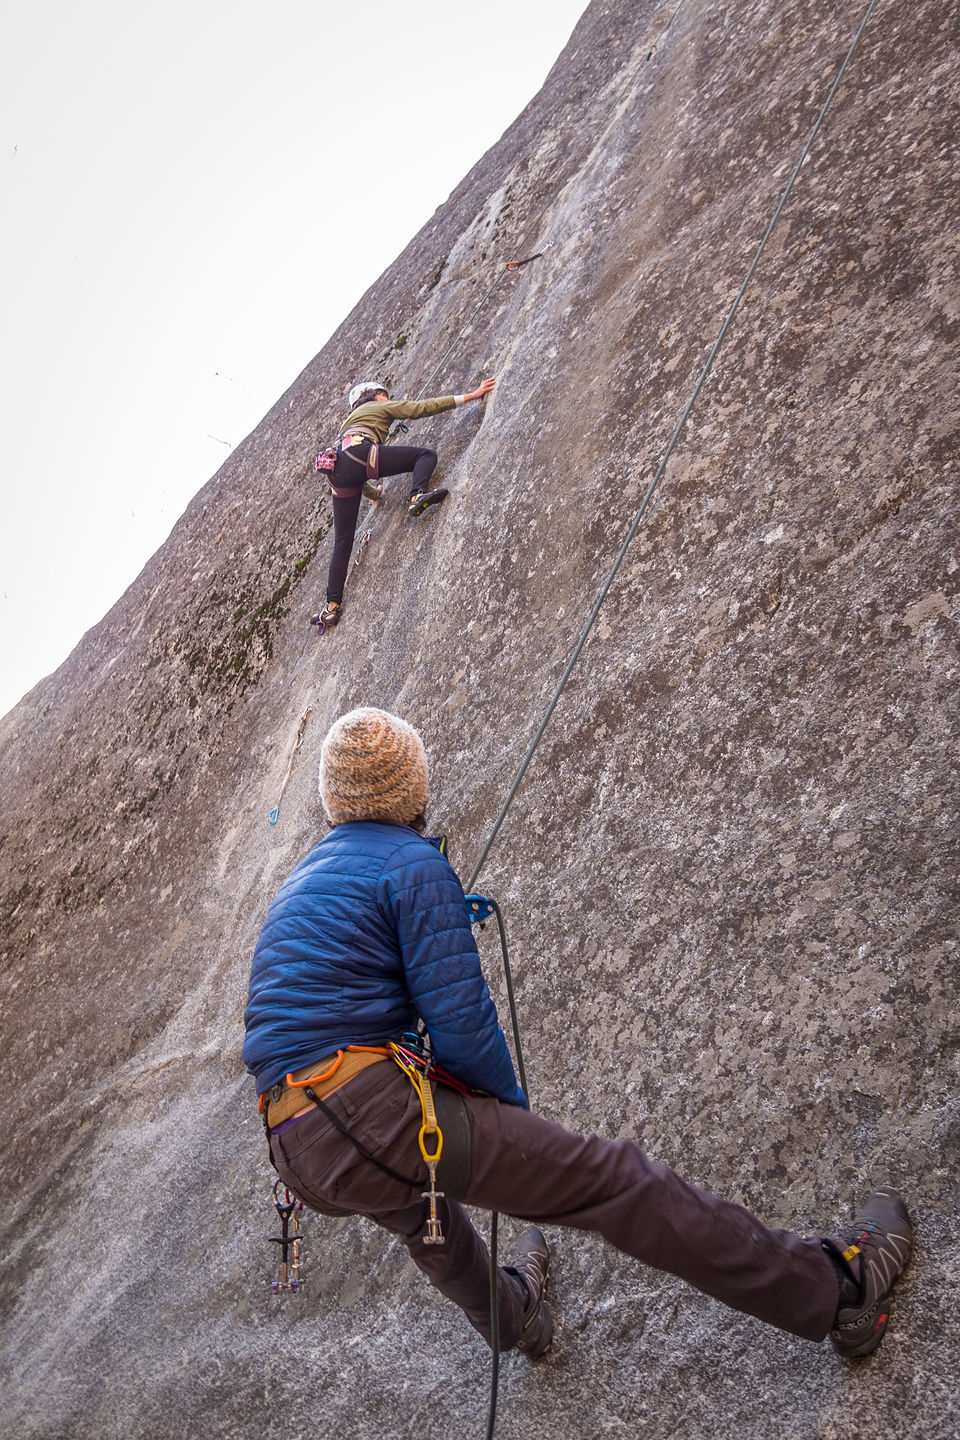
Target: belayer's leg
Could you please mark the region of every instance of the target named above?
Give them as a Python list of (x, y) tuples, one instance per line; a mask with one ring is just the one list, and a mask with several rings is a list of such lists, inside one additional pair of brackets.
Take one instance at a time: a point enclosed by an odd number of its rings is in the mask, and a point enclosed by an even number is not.
[[(488, 1249), (459, 1202), (438, 1198), (437, 1207), (445, 1240), (442, 1245), (426, 1245), (426, 1206), (422, 1204), (394, 1214), (372, 1216), (377, 1223), (401, 1237), (412, 1259), (437, 1290), (458, 1305), (487, 1343), (491, 1344), (490, 1266)], [(545, 1352), (552, 1337), (552, 1316), (542, 1297), (549, 1265), (549, 1254), (540, 1232), (531, 1226), (521, 1237), (511, 1265), (498, 1267), (499, 1345), (504, 1350), (517, 1347), (535, 1359)]]
[(825, 1241), (840, 1276), (840, 1305), (830, 1333), (831, 1342), (838, 1354), (847, 1359), (860, 1358), (873, 1352), (882, 1341), (889, 1319), (889, 1295), (912, 1253), (913, 1229), (905, 1206), (899, 1195), (888, 1187), (881, 1187), (871, 1194), (844, 1235)]
[[(358, 1154), (350, 1140), (318, 1110), (307, 1114), (271, 1139), (272, 1160), (284, 1181), (307, 1205), (325, 1215), (362, 1214), (401, 1238), (418, 1266), (440, 1292), (460, 1306), (479, 1333), (490, 1341), (489, 1253), (462, 1206), (452, 1199), (438, 1198), (437, 1209), (446, 1243), (425, 1245), (427, 1206), (421, 1195), (430, 1183), (417, 1146), (417, 1133), (422, 1118), (419, 1100), (405, 1076), (392, 1064), (371, 1066), (329, 1098), (329, 1108), (350, 1131), (398, 1173), (392, 1178), (368, 1160), (358, 1164)], [(521, 1236), (512, 1262), (498, 1271), (498, 1288), (501, 1349), (518, 1346), (535, 1359), (549, 1343), (553, 1320), (542, 1298), (549, 1258), (539, 1232), (527, 1231)]]
[(545, 1225), (561, 1225), (597, 1232), (627, 1254), (681, 1278), (728, 1305), (804, 1338), (820, 1340), (849, 1317), (850, 1354), (863, 1338), (852, 1320), (864, 1304), (860, 1270), (874, 1265), (876, 1299), (887, 1295), (909, 1256), (911, 1231), (902, 1204), (876, 1202), (860, 1229), (874, 1225), (864, 1241), (865, 1263), (856, 1256), (849, 1266), (859, 1294), (853, 1302), (841, 1292), (842, 1274), (835, 1262), (836, 1244), (809, 1237), (769, 1228), (744, 1208), (690, 1185), (667, 1166), (653, 1161), (634, 1143), (577, 1136), (540, 1117), (496, 1101), (472, 1097), (467, 1101), (472, 1133), (470, 1183), (464, 1198), (468, 1204), (495, 1209)]

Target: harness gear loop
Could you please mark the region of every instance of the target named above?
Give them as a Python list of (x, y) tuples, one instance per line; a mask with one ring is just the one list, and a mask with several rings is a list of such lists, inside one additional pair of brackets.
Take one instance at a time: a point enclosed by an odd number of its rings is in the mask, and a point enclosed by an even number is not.
[[(436, 1245), (445, 1243), (436, 1203), (445, 1194), (436, 1190), (436, 1174), (443, 1147), (443, 1136), (438, 1124), (429, 1073), (429, 1060), (422, 1058), (423, 1070), (406, 1056), (411, 1052), (403, 1052), (392, 1042), (390, 1048), (396, 1063), (409, 1080), (420, 1100), (423, 1119), (418, 1135), (419, 1148), (430, 1177), (430, 1189), (421, 1192), (421, 1198), (428, 1200), (428, 1214), (423, 1244)], [(435, 1151), (431, 1154), (427, 1145), (427, 1139), (435, 1136)]]
[(343, 1063), (345, 1050), (340, 1049), (330, 1066), (324, 1071), (299, 1081), (294, 1079), (291, 1072), (285, 1078), (288, 1088), (306, 1088), (314, 1084), (332, 1077)]

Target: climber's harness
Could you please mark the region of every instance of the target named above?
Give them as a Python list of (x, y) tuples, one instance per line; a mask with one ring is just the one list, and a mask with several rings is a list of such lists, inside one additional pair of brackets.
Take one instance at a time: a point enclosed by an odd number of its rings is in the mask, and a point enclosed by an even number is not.
[(259, 1110), (269, 1129), (274, 1129), (315, 1105), (317, 1095), (322, 1099), (328, 1098), (355, 1076), (371, 1065), (390, 1058), (390, 1052), (384, 1047), (348, 1047), (310, 1067), (291, 1073), (259, 1097)]
[[(379, 442), (375, 433), (364, 425), (353, 425), (345, 428), (337, 437), (334, 446), (320, 452), (317, 457), (316, 466), (317, 471), (332, 472), (340, 455), (364, 467), (365, 481), (370, 482), (378, 480)], [(351, 498), (356, 492), (356, 487), (337, 487), (328, 481), (332, 493), (338, 498)], [(350, 450), (365, 444), (370, 446), (363, 455), (350, 454)]]

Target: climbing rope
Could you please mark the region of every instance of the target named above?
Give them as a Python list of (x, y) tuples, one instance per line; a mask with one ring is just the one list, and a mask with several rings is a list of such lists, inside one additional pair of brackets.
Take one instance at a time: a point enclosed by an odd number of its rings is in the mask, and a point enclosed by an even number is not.
[(643, 497), (642, 501), (552, 696), (539, 726), (529, 745), (510, 789), (477, 860), (467, 886), (472, 889), (516, 795), (527, 769), (540, 742), (625, 556), (669, 461), (689, 416), (704, 385), (774, 229), (826, 116), (827, 112), (877, 1), (871, 0), (827, 96), (739, 289), (673, 432), (662, 459)]
[[(652, 479), (560, 679), (474, 866), (466, 888), (472, 890), (510, 808), (619, 569), (669, 461), (695, 403), (712, 369), (714, 362), (806, 158), (809, 154), (845, 72), (876, 4), (876, 0), (870, 1), (773, 215), (674, 430), (662, 459)], [(498, 1214), (493, 1211), (489, 1231), (492, 1371), (486, 1440), (493, 1440), (498, 1389), (499, 1349), (498, 1260), (497, 1256)], [(522, 1064), (519, 1043), (519, 1035), (505, 935), (498, 906), (497, 912), (504, 955), (504, 971), (510, 1005), (519, 1070)], [(525, 1079), (520, 1080), (526, 1094)]]

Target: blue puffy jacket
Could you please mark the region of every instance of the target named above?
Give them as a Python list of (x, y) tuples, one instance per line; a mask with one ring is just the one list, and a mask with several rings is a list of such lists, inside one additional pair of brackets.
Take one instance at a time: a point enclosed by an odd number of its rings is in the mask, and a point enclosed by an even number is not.
[(482, 1090), (510, 1103), (526, 1106), (481, 968), (459, 880), (448, 861), (431, 842), (406, 825), (352, 821), (336, 826), (306, 857), (280, 889), (269, 910), (255, 949), (245, 1021), (244, 1061), (262, 1093), (288, 1073), (351, 1044), (381, 1044), (397, 1039), (422, 1016), (438, 1063), (471, 1088)]

